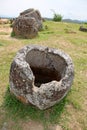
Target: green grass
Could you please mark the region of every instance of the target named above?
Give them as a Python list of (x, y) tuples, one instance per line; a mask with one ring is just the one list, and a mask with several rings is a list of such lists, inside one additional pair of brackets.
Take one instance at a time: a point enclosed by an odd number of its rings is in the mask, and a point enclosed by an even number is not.
[(14, 117), (14, 119), (24, 118), (22, 119), (26, 120), (24, 119), (29, 118), (36, 120), (40, 120), (38, 121), (42, 120), (43, 122), (46, 121), (44, 122), (50, 121), (48, 122), (55, 123), (57, 121), (57, 117), (61, 117), (60, 116), (63, 110), (65, 105), (67, 102), (66, 103), (66, 98), (63, 99), (60, 103), (49, 109), (43, 111), (38, 109), (38, 108), (35, 107), (31, 105), (30, 106), (26, 105), (25, 105), (15, 98), (15, 96), (13, 96), (10, 92), (9, 87), (7, 87), (7, 90), (5, 94), (3, 105), (6, 109), (6, 111), (10, 111), (8, 112), (8, 116), (10, 116)]
[(46, 110), (40, 110), (37, 108), (31, 105), (30, 106), (26, 105), (25, 105), (15, 98), (15, 96), (10, 93), (9, 87), (8, 85), (7, 90), (4, 97), (4, 101), (2, 107), (5, 108), (7, 120), (10, 116), (10, 118), (14, 119), (14, 121), (18, 122), (16, 121), (23, 119), (21, 120), (26, 121), (30, 119), (37, 121), (42, 122), (44, 126), (44, 129), (47, 129), (49, 125), (50, 124), (54, 124), (60, 121), (60, 117), (63, 111), (64, 111), (64, 107), (67, 103), (66, 97), (58, 104), (53, 107), (50, 108)]
[[(0, 25), (0, 29), (3, 29), (3, 35), (0, 35), (0, 130), (5, 122), (9, 123), (8, 124), (8, 129), (11, 130), (24, 130), (23, 127), (23, 121), (26, 125), (30, 120), (34, 120), (39, 122), (43, 124), (44, 128), (44, 130), (48, 130), (50, 125), (58, 124), (58, 125), (62, 126), (63, 130), (74, 130), (76, 126), (76, 130), (86, 130), (87, 126), (87, 57), (87, 33), (81, 32), (79, 30), (80, 24), (69, 23), (61, 22), (46, 21), (45, 23), (44, 21), (44, 26), (47, 26), (47, 30), (45, 27), (44, 30), (39, 32), (39, 34), (36, 38), (32, 39), (30, 39), (12, 38), (10, 33), (11, 31), (6, 34), (6, 29), (10, 29), (10, 25)], [(36, 44), (61, 49), (70, 55), (74, 63), (75, 69), (75, 75), (74, 82), (70, 91), (66, 97), (58, 104), (48, 109), (43, 111), (39, 110), (33, 106), (27, 106), (18, 101), (15, 97), (10, 94), (9, 89), (9, 73), (10, 65), (12, 61), (18, 50), (28, 44)]]
[(0, 42), (0, 46), (3, 46), (2, 42), (1, 44)]
[(11, 33), (11, 37), (15, 37), (15, 32), (12, 31)]

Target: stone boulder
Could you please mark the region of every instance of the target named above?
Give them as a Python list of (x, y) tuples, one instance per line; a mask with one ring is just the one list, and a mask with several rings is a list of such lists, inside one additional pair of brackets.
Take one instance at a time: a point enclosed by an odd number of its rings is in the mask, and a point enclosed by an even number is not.
[(61, 51), (61, 50), (45, 47), (33, 45), (29, 46), (26, 46), (20, 50), (18, 52), (16, 56), (15, 56), (11, 65), (10, 72), (10, 76), (9, 80), (10, 84), (10, 92), (14, 94), (20, 101), (26, 104), (32, 104), (42, 110), (46, 109), (54, 105), (64, 98), (70, 89), (73, 81), (74, 75), (74, 66), (72, 61), (69, 55)]
[(21, 17), (16, 18), (13, 24), (13, 32), (14, 32), (16, 36), (20, 36), (24, 38), (32, 38), (36, 37), (38, 33), (37, 24), (35, 19), (31, 17), (19, 16)]
[(85, 32), (87, 32), (87, 28), (83, 27), (84, 26), (80, 26), (79, 30)]
[(33, 38), (37, 36), (38, 35), (38, 31), (42, 29), (42, 19), (39, 11), (37, 10), (32, 9), (28, 9), (28, 10), (23, 11), (25, 12), (20, 13), (20, 16), (18, 17), (12, 22), (13, 32), (15, 35), (16, 36), (20, 37), (18, 36), (20, 36), (24, 38)]
[(42, 23), (42, 18), (40, 12), (37, 10), (32, 9), (28, 9), (20, 13), (20, 16), (31, 17), (35, 18), (36, 22), (37, 22), (37, 26), (38, 30), (41, 30), (43, 26)]

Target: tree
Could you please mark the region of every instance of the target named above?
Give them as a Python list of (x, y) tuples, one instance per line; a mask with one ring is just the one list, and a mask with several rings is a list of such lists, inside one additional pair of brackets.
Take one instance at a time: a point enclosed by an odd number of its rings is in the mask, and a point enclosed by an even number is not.
[(59, 22), (62, 21), (62, 15), (57, 13), (56, 14), (54, 10), (50, 10), (52, 11), (54, 16), (53, 17), (53, 21)]

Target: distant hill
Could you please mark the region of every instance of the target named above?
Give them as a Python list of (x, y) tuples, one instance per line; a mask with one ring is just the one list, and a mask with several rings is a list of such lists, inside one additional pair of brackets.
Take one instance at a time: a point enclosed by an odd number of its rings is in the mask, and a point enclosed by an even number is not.
[(0, 18), (5, 19), (10, 19), (15, 18), (17, 17), (13, 17), (3, 16), (1, 14)]
[[(79, 23), (79, 24), (87, 22), (87, 20), (81, 21), (82, 20), (78, 20), (66, 19), (61, 20), (64, 22), (75, 23)], [(0, 18), (6, 19), (10, 19), (15, 18), (17, 17), (13, 17), (3, 16), (1, 14)], [(51, 21), (52, 21), (52, 18), (50, 18), (44, 17), (44, 19)]]
[(61, 21), (72, 23), (79, 23), (80, 24), (85, 22), (86, 21), (76, 20), (68, 19), (64, 19)]

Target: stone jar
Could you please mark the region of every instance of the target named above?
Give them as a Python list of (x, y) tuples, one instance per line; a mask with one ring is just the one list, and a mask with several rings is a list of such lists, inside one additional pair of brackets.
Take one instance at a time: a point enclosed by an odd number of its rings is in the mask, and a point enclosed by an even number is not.
[(9, 77), (10, 85), (10, 91), (22, 102), (26, 104), (31, 104), (37, 107), (42, 110), (46, 109), (54, 105), (64, 98), (70, 89), (73, 81), (74, 75), (74, 66), (72, 60), (69, 55), (58, 49), (55, 49), (41, 46), (33, 45), (28, 45), (30, 46), (25, 46), (25, 47), (18, 51), (12, 62), (10, 70), (10, 79)]
[(28, 9), (20, 13), (20, 16), (29, 17), (35, 18), (37, 25), (37, 27), (38, 31), (42, 30), (43, 26), (42, 22), (43, 22), (41, 15), (39, 11), (40, 10), (36, 10), (32, 8)]
[(37, 36), (38, 34), (37, 24), (35, 19), (31, 17), (20, 16), (19, 18), (18, 16), (17, 20), (16, 18), (13, 24), (13, 32), (14, 32), (16, 36), (24, 38), (33, 38)]

